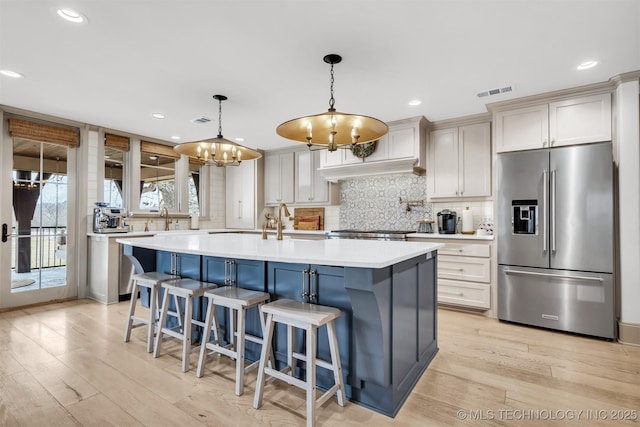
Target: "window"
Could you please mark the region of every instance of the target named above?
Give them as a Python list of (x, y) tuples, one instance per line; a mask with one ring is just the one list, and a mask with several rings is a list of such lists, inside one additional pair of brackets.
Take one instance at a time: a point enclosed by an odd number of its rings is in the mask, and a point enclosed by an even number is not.
[(175, 180), (175, 159), (162, 156), (158, 154), (153, 155), (146, 153), (142, 153), (141, 158), (140, 173), (141, 181), (140, 204), (140, 209), (147, 210), (158, 210), (162, 207), (172, 210), (177, 209), (177, 200)]
[(104, 184), (103, 201), (109, 204), (107, 206), (122, 208), (124, 207), (123, 198), (124, 155), (124, 152), (116, 148), (106, 146), (104, 158), (105, 163), (104, 168)]
[(197, 214), (199, 217), (201, 214), (201, 207), (200, 198), (201, 186), (200, 182), (201, 174), (201, 169), (202, 165), (194, 161), (190, 160), (189, 166), (188, 187), (188, 201), (189, 213), (192, 215)]

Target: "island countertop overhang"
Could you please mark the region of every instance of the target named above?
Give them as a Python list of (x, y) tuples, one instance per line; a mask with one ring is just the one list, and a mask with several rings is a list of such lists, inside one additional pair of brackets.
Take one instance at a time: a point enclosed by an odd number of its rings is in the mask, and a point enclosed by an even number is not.
[(332, 266), (363, 268), (384, 268), (415, 257), (428, 254), (444, 246), (440, 243), (340, 239), (318, 240), (286, 239), (279, 241), (272, 237), (265, 240), (259, 235), (225, 233), (218, 234), (158, 235), (153, 237), (131, 238), (120, 238), (115, 241), (121, 244), (150, 249), (197, 255), (280, 262), (318, 264)]

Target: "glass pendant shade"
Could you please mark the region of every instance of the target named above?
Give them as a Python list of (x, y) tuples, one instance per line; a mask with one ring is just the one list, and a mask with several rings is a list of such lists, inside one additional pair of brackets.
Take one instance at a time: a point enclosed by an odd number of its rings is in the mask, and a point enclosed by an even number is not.
[(223, 95), (214, 95), (213, 98), (219, 101), (219, 125), (217, 137), (199, 141), (184, 143), (175, 146), (174, 149), (180, 153), (201, 161), (209, 165), (215, 165), (220, 167), (229, 166), (238, 166), (242, 161), (257, 160), (263, 156), (260, 152), (249, 148), (226, 139), (222, 136), (221, 119), (221, 102), (228, 98)]
[(335, 101), (333, 94), (334, 75), (333, 65), (340, 62), (342, 58), (336, 54), (329, 54), (324, 57), (325, 62), (331, 64), (331, 81), (329, 107), (327, 112), (314, 115), (296, 118), (283, 123), (277, 127), (276, 132), (282, 137), (307, 144), (310, 149), (313, 144), (332, 151), (340, 147), (346, 147), (378, 140), (388, 132), (388, 127), (384, 122), (369, 116), (345, 113), (336, 111), (334, 107)]

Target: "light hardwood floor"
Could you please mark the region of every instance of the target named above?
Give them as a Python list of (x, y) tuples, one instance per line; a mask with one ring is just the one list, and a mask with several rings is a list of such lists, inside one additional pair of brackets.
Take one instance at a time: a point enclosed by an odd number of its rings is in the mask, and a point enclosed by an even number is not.
[[(180, 371), (180, 347), (169, 340), (157, 360), (145, 352), (145, 328), (134, 329), (130, 343), (122, 342), (127, 303), (105, 306), (86, 299), (0, 313), (0, 426), (84, 425), (89, 426), (187, 426), (191, 425), (236, 426), (254, 425), (295, 426), (305, 424), (304, 391), (276, 382), (267, 385), (262, 409), (252, 409), (255, 372), (248, 374), (244, 396), (234, 395), (234, 364), (225, 357), (210, 357), (204, 378), (195, 378), (196, 352), (191, 355), (192, 368), (187, 374)], [(341, 409), (333, 398), (318, 411), (318, 426), (366, 426), (497, 425), (640, 425), (640, 348), (610, 342), (502, 323), (482, 316), (439, 309), (439, 352), (396, 417), (392, 419), (351, 403)]]

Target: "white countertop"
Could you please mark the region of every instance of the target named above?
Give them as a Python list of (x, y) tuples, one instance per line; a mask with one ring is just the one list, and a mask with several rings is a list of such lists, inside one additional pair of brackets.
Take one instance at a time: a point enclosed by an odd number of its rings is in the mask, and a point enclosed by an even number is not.
[(494, 240), (494, 235), (488, 235), (466, 234), (450, 234), (428, 233), (412, 233), (407, 235), (409, 240), (414, 238), (418, 238), (423, 239), (423, 238), (434, 239), (473, 240), (485, 240), (490, 241)]
[[(167, 235), (202, 235), (224, 233), (236, 233), (261, 234), (263, 230), (257, 229), (199, 229), (195, 230), (185, 229), (184, 230), (154, 231), (140, 231), (120, 233), (87, 233), (87, 237), (94, 237), (99, 236), (113, 238), (137, 237)], [(327, 232), (324, 230), (305, 230), (283, 229), (283, 235), (316, 235), (323, 236)], [(266, 233), (276, 235), (276, 230), (272, 229), (268, 229)]]
[(302, 263), (363, 268), (383, 268), (414, 257), (427, 254), (444, 246), (441, 243), (361, 240), (347, 239), (309, 240), (288, 238), (278, 242), (273, 235), (264, 241), (260, 234), (235, 234), (231, 233), (213, 234), (167, 234), (150, 237), (138, 237), (130, 240), (125, 236), (118, 236), (117, 243), (150, 249), (219, 257), (295, 263)]

